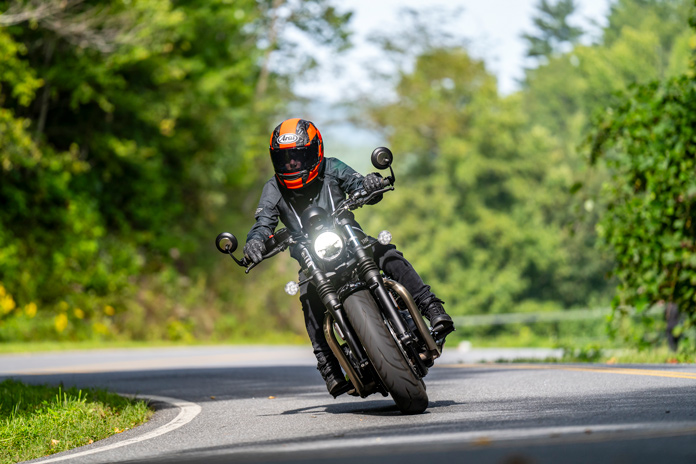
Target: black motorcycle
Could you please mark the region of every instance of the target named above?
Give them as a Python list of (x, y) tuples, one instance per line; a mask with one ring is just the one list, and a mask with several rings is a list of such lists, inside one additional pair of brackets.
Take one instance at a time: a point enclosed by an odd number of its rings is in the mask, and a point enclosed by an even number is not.
[[(295, 253), (301, 256), (304, 279), (299, 282), (290, 281), (284, 290), (293, 296), (305, 282), (314, 285), (327, 311), (323, 326), (326, 339), (353, 386), (352, 394), (363, 398), (374, 393), (390, 394), (402, 413), (415, 414), (423, 412), (429, 404), (425, 385), (422, 380), (441, 353), (445, 337), (427, 327), (410, 293), (399, 283), (383, 275), (372, 257), (372, 250), (377, 241), (385, 245), (391, 241), (391, 235), (386, 231), (381, 232), (376, 240), (354, 227), (352, 211), (369, 203), (379, 195), (394, 189), (395, 176), (391, 167), (393, 156), (389, 148), (379, 147), (373, 151), (371, 160), (374, 167), (381, 170), (389, 168), (391, 175), (383, 179), (383, 188), (370, 194), (360, 190), (341, 203), (331, 214), (319, 207), (308, 207), (301, 216), (302, 233), (293, 235), (286, 229), (279, 230), (266, 240), (267, 259), (291, 247), (296, 247)], [(221, 232), (216, 239), (217, 250), (231, 256), (238, 265), (246, 268), (246, 274), (257, 265), (245, 259), (239, 260), (232, 255), (239, 243), (233, 234)]]

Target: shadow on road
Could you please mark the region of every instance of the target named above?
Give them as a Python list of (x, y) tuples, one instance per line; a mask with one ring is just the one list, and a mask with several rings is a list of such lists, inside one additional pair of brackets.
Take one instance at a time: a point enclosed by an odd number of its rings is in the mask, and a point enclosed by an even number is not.
[[(333, 414), (349, 414), (375, 416), (402, 416), (402, 414), (398, 409), (394, 402), (388, 399), (383, 400), (372, 400), (366, 408), (364, 404), (326, 404), (288, 410), (281, 413), (278, 415), (314, 414), (319, 412)], [(459, 404), (465, 404), (452, 401), (431, 401), (428, 406), (428, 410), (423, 414), (427, 414), (430, 410), (443, 407), (450, 407)], [(272, 414), (264, 416), (274, 416), (279, 414)]]

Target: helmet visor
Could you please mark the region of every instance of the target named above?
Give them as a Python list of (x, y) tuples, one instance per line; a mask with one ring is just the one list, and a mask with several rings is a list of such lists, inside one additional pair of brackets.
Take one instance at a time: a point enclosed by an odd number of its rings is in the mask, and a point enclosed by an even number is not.
[(290, 174), (311, 169), (315, 166), (318, 161), (318, 148), (316, 144), (312, 143), (312, 145), (294, 148), (279, 149), (271, 148), (270, 151), (272, 162), (276, 173), (281, 174)]

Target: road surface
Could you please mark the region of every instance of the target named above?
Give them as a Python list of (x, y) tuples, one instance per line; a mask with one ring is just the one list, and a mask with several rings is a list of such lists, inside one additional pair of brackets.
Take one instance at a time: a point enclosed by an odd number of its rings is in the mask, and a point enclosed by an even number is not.
[(471, 354), (450, 349), (426, 379), (431, 404), (425, 414), (402, 417), (389, 398), (374, 395), (366, 399), (343, 396), (333, 400), (326, 391), (308, 347), (188, 347), (0, 356), (0, 380), (11, 376), (28, 382), (107, 387), (111, 390), (155, 399), (157, 413), (148, 424), (85, 447), (45, 458), (35, 462), (99, 463), (114, 462), (249, 462), (428, 463), (437, 461), (514, 464), (596, 462), (619, 463), (696, 463), (696, 365), (637, 366), (471, 363)]

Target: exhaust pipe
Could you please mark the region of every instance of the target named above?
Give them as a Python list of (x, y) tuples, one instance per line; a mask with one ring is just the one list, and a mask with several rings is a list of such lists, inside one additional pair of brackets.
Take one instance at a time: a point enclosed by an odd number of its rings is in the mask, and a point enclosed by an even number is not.
[(425, 343), (427, 348), (427, 352), (420, 355), (421, 359), (427, 363), (431, 363), (441, 355), (441, 351), (438, 347), (421, 315), (413, 298), (405, 287), (399, 283), (393, 280), (384, 278), (384, 282), (387, 287), (392, 290), (401, 298), (415, 323), (417, 328)]
[(334, 320), (332, 316), (327, 312), (324, 319), (324, 323), (323, 327), (326, 340), (341, 366), (348, 376), (357, 392), (362, 398), (367, 396), (365, 387), (357, 373), (341, 348), (339, 343), (336, 339), (333, 328)]

